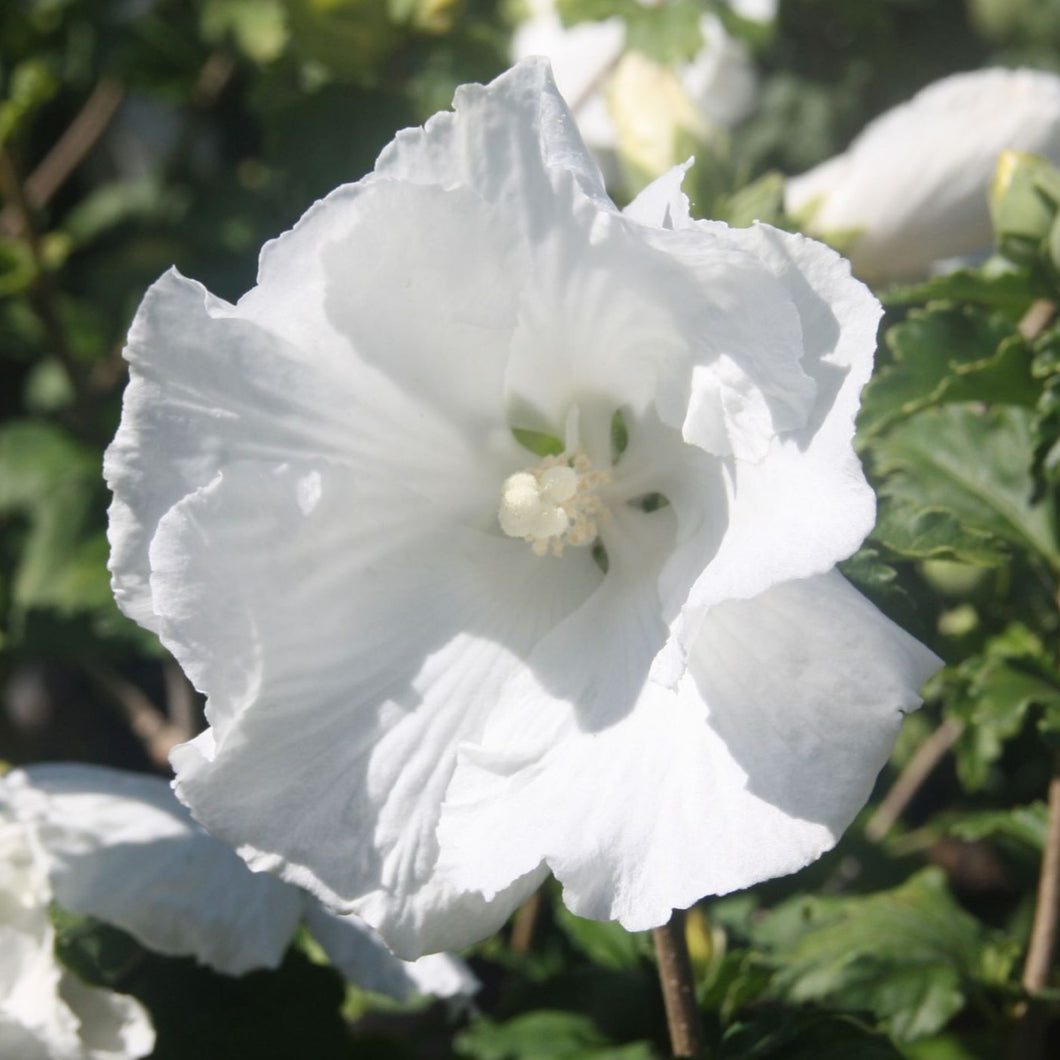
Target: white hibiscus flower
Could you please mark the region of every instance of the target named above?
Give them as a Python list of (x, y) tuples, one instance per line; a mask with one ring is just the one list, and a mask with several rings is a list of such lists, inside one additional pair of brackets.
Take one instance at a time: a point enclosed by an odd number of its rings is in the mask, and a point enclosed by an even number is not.
[(454, 110), (395, 137), (368, 178), (336, 190), (263, 251), (258, 285), (233, 306), (172, 271), (149, 290), (129, 334), (130, 381), (119, 432), (107, 455), (114, 587), (122, 609), (160, 636), (208, 698), (209, 730), (174, 752), (178, 791), (199, 819), (251, 861), (368, 920), (403, 957), (459, 946), (490, 933), (553, 870), (574, 912), (646, 929), (699, 898), (799, 868), (831, 846), (862, 804), (935, 657), (880, 614), (833, 570), (873, 526), (874, 498), (851, 446), (860, 389), (869, 376), (880, 306), (828, 247), (763, 226), (741, 231), (691, 220), (676, 169), (619, 212), (609, 200), (543, 61), (527, 61), (490, 84), (459, 89)]
[(991, 243), (988, 193), (1000, 154), (1008, 148), (1044, 155), (1060, 163), (1060, 76), (1033, 70), (988, 69), (950, 76), (928, 86), (907, 101), (872, 121), (843, 153), (786, 182), (786, 208), (814, 234), (840, 236), (856, 272), (867, 279), (882, 281), (924, 276), (936, 261), (987, 252)]
[(778, 0), (728, 0), (728, 5), (736, 14), (745, 19), (765, 23), (774, 21), (777, 14)]
[(0, 778), (0, 1056), (20, 1060), (133, 1060), (148, 1055), (154, 1048), (155, 1034), (148, 1014), (134, 998), (88, 985), (59, 963), (54, 955), (55, 933), (49, 914), (52, 892), (38, 846), (9, 801), (13, 786), (20, 783), (19, 778)]
[(359, 987), (401, 999), (420, 993), (446, 997), (468, 996), (478, 988), (477, 981), (461, 960), (440, 953), (409, 963), (394, 957), (361, 919), (327, 912), (314, 897), (267, 874), (253, 874), (232, 848), (202, 832), (162, 778), (86, 765), (52, 764), (29, 767), (0, 778), (0, 806), (11, 816), (11, 828), (24, 834), (36, 852), (32, 866), (40, 893), (54, 899), (63, 909), (120, 927), (152, 951), (173, 956), (189, 956), (222, 973), (234, 975), (278, 966), (303, 920), (336, 968)]

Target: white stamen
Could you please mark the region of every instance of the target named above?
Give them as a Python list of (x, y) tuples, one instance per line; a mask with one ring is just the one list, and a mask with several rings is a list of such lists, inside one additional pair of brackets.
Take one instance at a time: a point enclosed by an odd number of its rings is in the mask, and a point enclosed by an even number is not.
[(561, 555), (565, 546), (591, 544), (597, 537), (597, 520), (605, 517), (607, 512), (596, 493), (596, 488), (611, 481), (610, 471), (594, 471), (584, 452), (570, 457), (566, 455), (547, 457), (538, 467), (514, 473), (504, 482), (498, 516), (500, 526), (506, 535), (525, 539), (539, 556), (551, 551), (557, 556)]

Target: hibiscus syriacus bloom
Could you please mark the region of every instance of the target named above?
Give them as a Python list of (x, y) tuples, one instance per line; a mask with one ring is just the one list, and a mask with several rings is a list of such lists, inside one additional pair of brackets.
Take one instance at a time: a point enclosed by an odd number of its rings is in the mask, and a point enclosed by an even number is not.
[(1040, 154), (1060, 162), (1060, 76), (1034, 70), (989, 69), (942, 78), (870, 123), (844, 152), (785, 184), (786, 210), (803, 220), (808, 232), (840, 237), (856, 272), (867, 279), (886, 280), (924, 276), (936, 261), (985, 252), (992, 243), (988, 193), (1000, 154), (1008, 148)]
[[(0, 778), (0, 810), (9, 829), (34, 851), (31, 866), (37, 880), (37, 904), (45, 909), (52, 898), (65, 910), (121, 927), (151, 951), (173, 956), (189, 956), (229, 976), (278, 966), (303, 920), (335, 967), (357, 986), (403, 1000), (419, 993), (451, 998), (475, 992), (478, 983), (462, 961), (444, 954), (430, 955), (410, 964), (393, 956), (370, 928), (356, 917), (334, 915), (307, 893), (265, 874), (253, 874), (230, 847), (202, 831), (162, 778), (79, 764), (49, 764), (20, 769)], [(132, 999), (120, 998), (112, 1004), (135, 1005)]]
[(134, 998), (89, 985), (59, 963), (55, 955), (55, 931), (49, 913), (52, 891), (39, 846), (12, 804), (12, 796), (20, 783), (17, 777), (0, 779), (0, 1056), (20, 1060), (135, 1060), (148, 1055), (154, 1048), (155, 1036), (149, 1015)]
[(608, 198), (544, 61), (528, 61), (490, 84), (459, 89), (454, 110), (397, 136), (365, 180), (337, 189), (263, 251), (258, 285), (233, 306), (172, 271), (149, 290), (128, 336), (131, 373), (120, 430), (106, 457), (114, 586), (121, 608), (160, 636), (208, 698), (209, 730), (173, 752), (178, 793), (209, 830), (238, 846), (244, 857), (367, 919), (402, 956), (459, 946), (492, 932), (552, 869), (573, 912), (647, 929), (699, 898), (797, 869), (831, 846), (862, 804), (935, 657), (879, 613), (832, 569), (872, 528), (875, 502), (851, 445), (859, 392), (869, 374), (880, 306), (833, 251), (799, 235), (691, 221), (676, 169), (619, 212)]

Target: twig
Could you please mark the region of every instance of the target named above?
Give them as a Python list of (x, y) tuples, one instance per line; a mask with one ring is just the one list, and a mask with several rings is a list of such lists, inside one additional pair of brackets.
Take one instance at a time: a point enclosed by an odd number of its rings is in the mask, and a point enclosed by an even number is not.
[(517, 910), (513, 918), (509, 942), (509, 946), (512, 951), (519, 954), (525, 954), (530, 951), (541, 906), (541, 891), (537, 890)]
[(924, 783), (954, 745), (964, 729), (964, 723), (949, 717), (920, 745), (878, 807), (866, 826), (866, 837), (877, 843), (886, 836)]
[(174, 728), (182, 734), (182, 740), (189, 740), (199, 732), (201, 715), (194, 688), (178, 664), (172, 659), (167, 659), (163, 664), (163, 674), (166, 697), (166, 711)]
[[(1048, 1022), (1048, 1007), (1035, 996), (1048, 986), (1056, 951), (1060, 916), (1060, 751), (1053, 754), (1053, 766), (1048, 791), (1047, 825), (1034, 914), (1021, 982), (1028, 997), (1017, 1005), (1014, 1011), (1014, 1029), (1009, 1044), (1010, 1060), (1036, 1060), (1044, 1055), (1045, 1035)], [(1060, 608), (1060, 591), (1055, 600)], [(1033, 305), (1025, 316), (1025, 321), (1033, 309)]]
[(1047, 986), (1056, 950), (1060, 912), (1060, 754), (1054, 759), (1054, 768), (1049, 787), (1047, 832), (1037, 898), (1036, 909), (1022, 981), (1024, 988), (1032, 995)]
[(1045, 1036), (1049, 1014), (1049, 1007), (1035, 996), (1048, 987), (1056, 955), (1060, 914), (1060, 753), (1054, 757), (1053, 773), (1049, 784), (1047, 828), (1033, 922), (1021, 981), (1028, 998), (1017, 1005), (1014, 1014), (1014, 1030), (1009, 1049), (1010, 1060), (1036, 1060), (1044, 1056)]
[(82, 661), (82, 666), (88, 675), (121, 709), (131, 730), (140, 740), (152, 761), (160, 769), (169, 770), (169, 751), (187, 738), (138, 687), (108, 668), (95, 662)]
[(1042, 298), (1034, 301), (1027, 310), (1017, 326), (1018, 330), (1024, 339), (1031, 341), (1039, 336), (1054, 316), (1057, 308), (1053, 300)]
[(217, 50), (209, 55), (200, 70), (192, 94), (192, 103), (201, 108), (209, 108), (215, 103), (227, 86), (236, 70), (236, 61), (233, 55), (224, 50)]
[[(30, 209), (36, 210), (46, 205), (92, 150), (113, 119), (125, 95), (125, 86), (115, 78), (105, 76), (96, 85), (72, 122), (25, 181), (24, 186), (25, 198)], [(0, 231), (9, 236), (26, 235), (25, 219), (21, 211), (11, 203), (0, 214)]]
[(693, 974), (685, 934), (685, 912), (675, 909), (669, 923), (652, 931), (673, 1056), (682, 1060), (697, 1060), (704, 1055), (705, 1045), (702, 1023), (696, 1000)]

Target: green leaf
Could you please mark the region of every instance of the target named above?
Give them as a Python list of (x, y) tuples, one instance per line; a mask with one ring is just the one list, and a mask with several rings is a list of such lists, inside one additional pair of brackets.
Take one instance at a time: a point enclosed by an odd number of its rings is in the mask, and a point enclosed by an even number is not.
[(1033, 366), (1036, 377), (1043, 380), (1041, 393), (1037, 405), (1033, 429), (1035, 444), (1034, 468), (1037, 481), (1042, 489), (1046, 488), (1048, 483), (1060, 481), (1060, 327), (1054, 326), (1043, 333), (1033, 344), (1035, 356)]
[(942, 871), (932, 868), (921, 871), (894, 890), (859, 897), (796, 897), (775, 910), (754, 932), (755, 941), (766, 948), (776, 968), (772, 990), (788, 1002), (818, 1002), (846, 1011), (870, 1011), (898, 1041), (912, 1041), (938, 1032), (963, 1009), (968, 995), (980, 978), (984, 949), (993, 939), (986, 929), (952, 900)]
[[(1033, 448), (1031, 411), (1010, 406), (991, 410), (976, 406), (950, 405), (917, 413), (872, 444), (877, 470), (885, 479), (881, 494), (900, 506), (906, 515), (920, 511), (942, 511), (950, 517), (941, 534), (952, 534), (956, 542), (961, 531), (979, 536), (986, 547), (990, 538), (1003, 541), (1019, 550), (1030, 549), (1044, 559), (1055, 572), (1060, 571), (1060, 549), (1057, 544), (1054, 507), (1049, 497), (1033, 503), (1034, 485), (1030, 468)], [(944, 556), (944, 537), (938, 537), (933, 555)], [(953, 548), (952, 558), (972, 559), (961, 548)], [(897, 552), (901, 552), (886, 535), (877, 535)], [(940, 527), (931, 525), (932, 532), (939, 535)]]
[(616, 15), (625, 16), (635, 0), (556, 0), (556, 9), (564, 26), (569, 27), (584, 21), (601, 21)]
[(861, 1021), (848, 1016), (800, 1011), (774, 1011), (764, 1010), (752, 1020), (742, 1020), (726, 1029), (718, 1056), (720, 1060), (899, 1060), (903, 1056), (886, 1037), (865, 1026)]
[(747, 227), (757, 220), (777, 225), (783, 217), (784, 188), (785, 182), (783, 175), (777, 172), (769, 172), (730, 195), (722, 199), (716, 212), (719, 219), (726, 221), (731, 227)]
[(975, 1053), (970, 1052), (967, 1044), (956, 1034), (946, 1034), (918, 1041), (904, 1049), (905, 1060), (986, 1060), (997, 1055), (996, 1043), (986, 1043), (981, 1040), (977, 1043), (980, 1047)]
[(699, 22), (702, 9), (694, 0), (673, 0), (667, 4), (647, 7), (633, 0), (558, 0), (557, 9), (565, 26), (571, 26), (583, 21), (599, 21), (618, 14), (626, 24), (628, 49), (642, 52), (658, 62), (665, 64), (691, 61), (704, 44)]
[(858, 425), (863, 437), (870, 437), (918, 410), (946, 402), (985, 401), (997, 404), (1035, 405), (1039, 389), (1031, 374), (1031, 352), (1010, 321), (972, 308), (934, 305), (926, 309), (912, 311), (905, 321), (889, 329), (884, 338), (894, 362), (881, 368), (866, 389)]
[(629, 444), (629, 432), (625, 417), (620, 408), (613, 413), (610, 426), (611, 446), (611, 461), (613, 465), (617, 464)]
[(1048, 808), (1044, 802), (1037, 802), (1027, 806), (1020, 806), (1004, 809), (962, 813), (942, 822), (945, 831), (959, 839), (970, 842), (988, 839), (1010, 840), (1039, 852), (1044, 849), (1047, 828)]
[(652, 946), (649, 932), (629, 932), (615, 921), (599, 921), (582, 918), (572, 914), (560, 900), (554, 904), (554, 916), (557, 925), (573, 946), (595, 963), (607, 968), (618, 969), (635, 968), (651, 958)]
[(179, 220), (187, 206), (186, 197), (174, 189), (164, 190), (159, 180), (151, 176), (137, 179), (103, 184), (84, 197), (69, 213), (64, 220), (63, 229), (77, 247), (82, 247), (120, 224), (129, 222), (154, 223)]
[(973, 23), (982, 34), (1001, 42), (1023, 41), (1030, 42), (1053, 39), (1060, 30), (1060, 8), (1048, 0), (970, 0), (969, 7)]
[[(547, 433), (523, 428), (512, 427), (511, 431), (516, 441), (527, 450), (541, 457), (558, 456), (564, 452), (564, 443), (558, 438)], [(611, 428), (614, 430), (614, 423)]]
[(378, 67), (398, 41), (396, 27), (389, 21), (386, 2), (336, 2), (332, 0), (283, 0), (286, 17), (286, 28), (295, 51), (304, 60), (319, 64), (331, 75), (342, 80), (365, 83), (373, 78)]
[(893, 286), (880, 294), (881, 301), (888, 307), (912, 305), (935, 301), (970, 303), (1004, 312), (1010, 319), (1018, 320), (1035, 296), (1031, 283), (1031, 270), (1000, 257), (994, 257), (975, 269), (962, 269), (934, 277), (921, 283)]
[(945, 509), (920, 507), (903, 499), (883, 495), (881, 499), (880, 514), (872, 537), (898, 555), (919, 559), (949, 559), (979, 566), (997, 566), (1007, 560), (1008, 552), (1003, 542), (989, 533), (969, 527), (957, 516)]
[(1001, 154), (990, 196), (990, 211), (997, 244), (1002, 253), (1013, 261), (1032, 263), (1037, 257), (1040, 249), (1046, 242), (1057, 212), (1057, 201), (1049, 192), (1056, 183), (1055, 171), (1048, 161), (1038, 156), (1007, 149)]
[(201, 30), (205, 39), (216, 45), (223, 43), (227, 36), (231, 35), (238, 49), (249, 58), (259, 63), (268, 63), (278, 58), (285, 49), (288, 39), (285, 11), (281, 0), (207, 0), (201, 11)]
[(8, 239), (0, 237), (0, 297), (18, 294), (26, 290), (36, 280), (38, 272), (36, 263), (29, 245), (25, 241)]
[(639, 1041), (618, 1047), (601, 1033), (588, 1017), (568, 1012), (540, 1010), (500, 1023), (487, 1019), (480, 1019), (456, 1036), (454, 1044), (457, 1055), (472, 1060), (612, 1060), (653, 1060), (657, 1055), (648, 1043)]
[(978, 790), (985, 784), (991, 767), (1001, 755), (1005, 743), (1022, 730), (1028, 711), (1035, 706), (1043, 708), (1045, 722), (1060, 708), (1060, 676), (1039, 637), (1023, 624), (1014, 623), (986, 643), (983, 652), (940, 674), (938, 682), (947, 713), (964, 722), (965, 727), (955, 746), (958, 776), (967, 790)]
[(347, 1028), (339, 1015), (345, 987), (333, 969), (320, 967), (299, 951), (291, 948), (279, 968), (234, 977), (214, 972), (190, 958), (164, 957), (144, 949), (127, 933), (94, 920), (59, 912), (55, 917), (57, 924), (56, 952), (60, 960), (90, 984), (111, 988), (135, 996), (149, 1009), (158, 1037), (152, 1060), (231, 1060), (235, 1057), (252, 1057), (256, 1060), (285, 1060), (300, 1055), (320, 1060), (346, 1060), (351, 1054)]
[(86, 609), (113, 607), (106, 568), (107, 546), (103, 531), (94, 529), (101, 523), (105, 496), (96, 453), (53, 426), (32, 421), (14, 421), (0, 430), (0, 514), (21, 517), (27, 528), (19, 543), (12, 598), (19, 609), (50, 607), (68, 613)]
[(840, 564), (840, 569), (843, 575), (890, 617), (911, 631), (915, 631), (917, 624), (923, 622), (923, 615), (919, 614), (916, 602), (899, 579), (897, 570), (882, 558), (879, 550), (868, 545)]
[(25, 122), (60, 90), (61, 85), (44, 59), (30, 58), (16, 64), (9, 76), (7, 96), (0, 103), (0, 147), (13, 136), (20, 132)]

